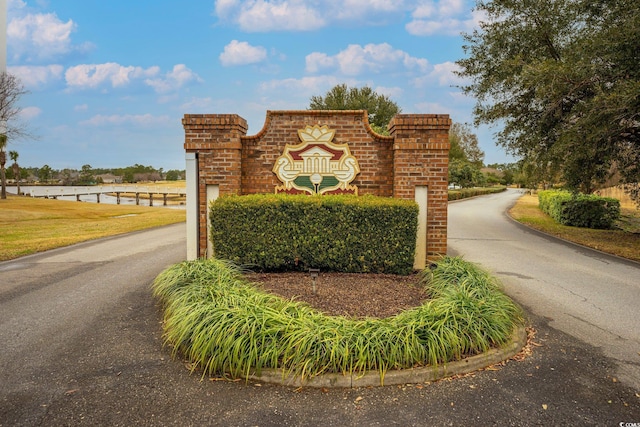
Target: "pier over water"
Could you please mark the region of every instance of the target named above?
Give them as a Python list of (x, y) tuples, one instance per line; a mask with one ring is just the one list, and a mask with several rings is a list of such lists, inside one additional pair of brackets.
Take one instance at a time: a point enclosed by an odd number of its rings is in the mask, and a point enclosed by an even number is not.
[(140, 196), (144, 195), (148, 196), (150, 206), (153, 206), (154, 196), (162, 196), (163, 202), (163, 206), (167, 206), (168, 197), (186, 197), (186, 189), (169, 187), (164, 188), (160, 187), (152, 186), (147, 187), (143, 186), (132, 186), (101, 185), (97, 186), (69, 186), (45, 187), (47, 186), (30, 187), (28, 194), (32, 197), (48, 198), (55, 199), (59, 197), (75, 197), (77, 201), (81, 201), (81, 196), (96, 196), (96, 202), (100, 204), (100, 198), (102, 194), (115, 195), (117, 204), (121, 204), (121, 196), (130, 194), (135, 196), (136, 205), (140, 205)]

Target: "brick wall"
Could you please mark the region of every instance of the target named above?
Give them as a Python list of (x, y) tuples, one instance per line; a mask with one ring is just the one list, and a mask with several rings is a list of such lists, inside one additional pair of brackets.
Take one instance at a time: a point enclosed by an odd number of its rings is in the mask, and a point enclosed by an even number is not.
[(307, 126), (326, 125), (336, 132), (332, 142), (339, 144), (347, 144), (360, 165), (360, 173), (351, 184), (357, 186), (359, 195), (370, 194), (381, 196), (414, 199), (416, 185), (428, 186), (427, 258), (432, 259), (446, 252), (448, 157), (448, 132), (451, 119), (446, 115), (397, 115), (390, 124), (390, 136), (380, 136), (371, 131), (365, 111), (268, 111), (264, 126), (256, 135), (247, 136), (247, 122), (238, 115), (222, 115), (214, 114), (198, 115), (186, 114), (183, 119), (185, 134), (184, 148), (188, 152), (198, 153), (199, 256), (206, 254), (207, 240), (206, 207), (206, 185), (219, 185), (219, 195), (235, 194), (272, 193), (279, 182), (272, 169), (287, 144), (299, 145), (298, 130)]

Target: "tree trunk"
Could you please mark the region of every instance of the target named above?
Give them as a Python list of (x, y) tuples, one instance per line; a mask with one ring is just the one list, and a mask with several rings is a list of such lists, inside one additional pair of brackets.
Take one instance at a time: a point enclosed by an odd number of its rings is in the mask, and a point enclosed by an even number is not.
[(6, 175), (5, 171), (6, 157), (6, 153), (4, 150), (0, 151), (0, 172), (1, 190), (0, 199), (5, 199), (7, 198), (6, 189)]
[(13, 169), (14, 175), (15, 181), (16, 179), (17, 191), (17, 195), (20, 195), (20, 168), (18, 164), (16, 163), (14, 163), (12, 167)]

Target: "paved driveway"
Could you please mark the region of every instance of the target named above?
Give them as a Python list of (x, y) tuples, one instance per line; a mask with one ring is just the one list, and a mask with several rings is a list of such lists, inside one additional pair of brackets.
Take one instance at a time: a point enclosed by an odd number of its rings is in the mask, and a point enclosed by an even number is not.
[(161, 313), (150, 293), (150, 281), (165, 267), (185, 258), (184, 224), (96, 241), (0, 264), (0, 426), (307, 426), (560, 425), (617, 425), (621, 422), (640, 422), (640, 409), (636, 390), (614, 380), (618, 363), (594, 347), (547, 325), (547, 320), (532, 313), (531, 322), (538, 331), (534, 353), (522, 361), (512, 361), (465, 377), (426, 384), (346, 390), (293, 389), (253, 382), (233, 382), (191, 375), (184, 360), (171, 358), (171, 349), (162, 346)]
[(549, 320), (551, 326), (603, 350), (605, 354), (618, 361), (618, 378), (631, 386), (640, 387), (640, 264), (628, 261), (564, 242), (530, 230), (509, 219), (505, 212), (521, 195), (518, 189), (449, 205), (449, 252), (462, 254), (466, 259), (479, 263), (496, 274), (504, 284), (508, 294), (525, 306), (532, 312)]

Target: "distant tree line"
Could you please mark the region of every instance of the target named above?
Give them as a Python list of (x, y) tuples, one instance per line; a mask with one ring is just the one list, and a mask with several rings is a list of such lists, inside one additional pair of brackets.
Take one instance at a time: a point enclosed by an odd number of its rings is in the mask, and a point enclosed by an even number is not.
[(165, 170), (161, 168), (156, 169), (152, 166), (146, 166), (138, 164), (121, 168), (92, 168), (90, 164), (83, 165), (80, 170), (67, 168), (59, 170), (54, 169), (46, 164), (40, 167), (30, 167), (10, 168), (6, 170), (7, 179), (16, 181), (15, 171), (18, 171), (21, 183), (36, 183), (66, 185), (91, 185), (109, 183), (126, 183), (149, 182), (165, 180), (172, 181), (185, 179), (185, 170)]

